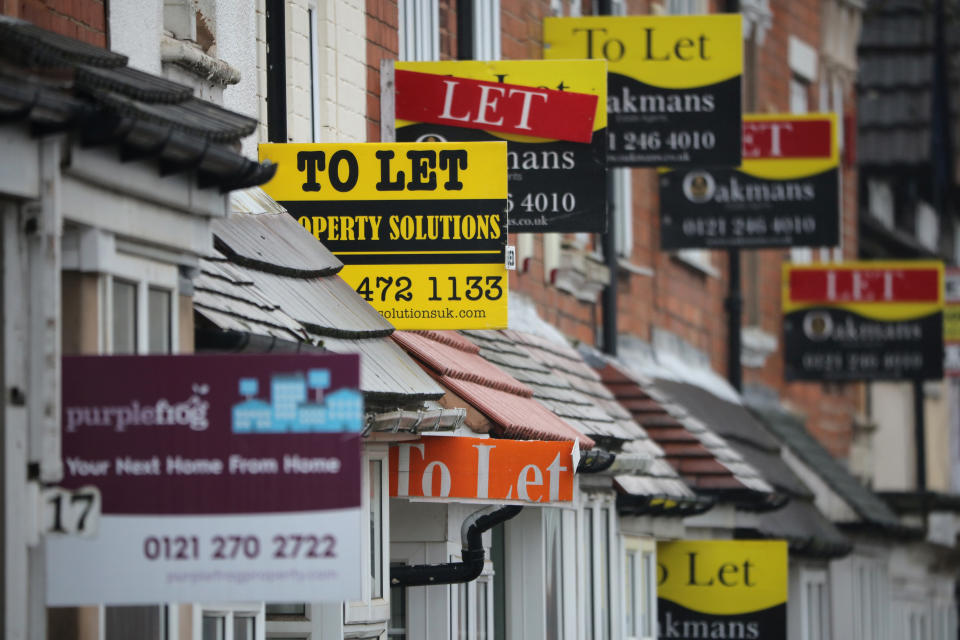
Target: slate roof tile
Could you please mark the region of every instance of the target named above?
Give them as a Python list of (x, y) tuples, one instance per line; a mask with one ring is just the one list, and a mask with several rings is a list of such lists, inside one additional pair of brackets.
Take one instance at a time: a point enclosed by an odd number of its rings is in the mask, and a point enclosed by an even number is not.
[(773, 489), (753, 466), (745, 463), (730, 449), (725, 440), (714, 433), (702, 422), (687, 415), (687, 410), (671, 400), (668, 394), (644, 381), (634, 379), (632, 374), (607, 360), (598, 373), (603, 382), (623, 406), (630, 410), (635, 419), (664, 451), (667, 460), (692, 487), (702, 490), (750, 490), (762, 494), (771, 494)]
[(849, 504), (852, 509), (867, 523), (888, 527), (900, 527), (899, 520), (891, 508), (878, 496), (860, 482), (817, 441), (805, 428), (803, 419), (778, 407), (762, 405), (752, 405), (752, 409), (776, 436), (780, 438), (808, 467), (818, 475)]
[(418, 408), (424, 401), (440, 399), (445, 392), (422, 368), (389, 338), (394, 329), (338, 275), (340, 262), (260, 189), (236, 193), (231, 199), (235, 215), (217, 221), (215, 228), (217, 250), (201, 263), (201, 272), (196, 284), (194, 304), (197, 313), (219, 329), (268, 336), (288, 341), (293, 345), (313, 345), (337, 353), (359, 353), (361, 357), (361, 388), (369, 410)]

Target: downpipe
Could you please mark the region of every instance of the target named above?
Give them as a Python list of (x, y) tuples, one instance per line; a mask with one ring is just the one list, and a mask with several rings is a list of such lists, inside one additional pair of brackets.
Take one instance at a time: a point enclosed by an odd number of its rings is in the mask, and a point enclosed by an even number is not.
[(485, 556), (482, 539), (482, 534), (497, 525), (514, 517), (524, 508), (519, 505), (509, 505), (497, 508), (486, 508), (476, 511), (465, 519), (461, 527), (462, 561), (431, 565), (408, 565), (391, 567), (390, 576), (391, 586), (407, 587), (464, 583), (475, 580), (482, 572)]

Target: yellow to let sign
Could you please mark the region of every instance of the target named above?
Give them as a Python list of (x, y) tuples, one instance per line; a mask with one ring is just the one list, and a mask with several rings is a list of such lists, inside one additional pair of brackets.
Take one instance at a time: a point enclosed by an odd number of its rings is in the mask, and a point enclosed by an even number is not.
[(445, 143), (260, 144), (260, 159), (277, 163), (277, 175), (262, 188), (345, 264), (340, 275), (387, 319), (400, 329), (462, 329), (505, 328), (507, 324), (507, 274), (505, 269), (507, 174), (506, 142)]
[[(662, 627), (688, 629), (687, 633), (665, 637), (785, 638), (788, 559), (787, 542), (782, 540), (749, 541), (745, 540), (664, 541), (657, 544), (658, 580), (657, 594)], [(745, 627), (742, 634), (717, 634), (717, 630), (728, 630), (732, 620)], [(706, 628), (708, 633), (698, 634), (695, 630)]]
[(607, 109), (607, 159), (612, 166), (738, 166), (741, 160), (741, 78), (743, 66), (742, 22), (740, 14), (716, 14), (701, 16), (632, 16), (550, 17), (544, 19), (544, 59), (606, 59), (608, 66)]

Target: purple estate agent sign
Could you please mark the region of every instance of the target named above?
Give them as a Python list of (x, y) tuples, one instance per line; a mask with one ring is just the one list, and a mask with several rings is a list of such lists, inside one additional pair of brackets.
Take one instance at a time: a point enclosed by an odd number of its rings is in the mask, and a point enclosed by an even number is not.
[(182, 356), (103, 356), (63, 358), (62, 446), (65, 472), (64, 489), (95, 485), (102, 494), (102, 512), (97, 530), (88, 537), (51, 535), (47, 538), (48, 604), (54, 606), (209, 601), (337, 601), (361, 598), (361, 484), (360, 437), (363, 415), (358, 355), (188, 355)]

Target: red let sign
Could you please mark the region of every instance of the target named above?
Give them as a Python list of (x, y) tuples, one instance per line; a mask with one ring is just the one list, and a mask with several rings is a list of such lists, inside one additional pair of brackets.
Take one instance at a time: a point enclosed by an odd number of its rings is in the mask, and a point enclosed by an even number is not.
[(490, 82), (400, 70), (395, 70), (396, 94), (395, 116), (400, 119), (546, 138), (587, 143), (591, 142), (598, 96), (543, 88)]
[(830, 158), (832, 150), (832, 130), (830, 117), (825, 116), (820, 119), (806, 115), (803, 119), (786, 117), (781, 120), (748, 120), (745, 116), (743, 124), (743, 159), (776, 158)]

